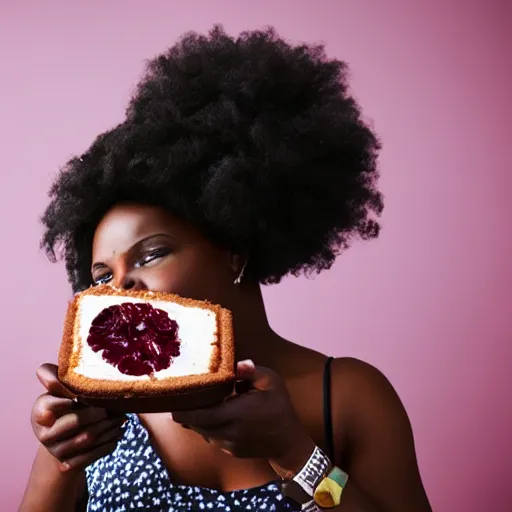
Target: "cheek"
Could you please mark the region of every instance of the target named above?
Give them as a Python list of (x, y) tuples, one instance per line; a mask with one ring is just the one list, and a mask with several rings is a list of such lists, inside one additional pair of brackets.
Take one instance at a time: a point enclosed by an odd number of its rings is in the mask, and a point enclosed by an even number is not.
[(184, 297), (200, 300), (209, 300), (210, 302), (222, 304), (229, 298), (233, 284), (233, 279), (229, 267), (214, 259), (209, 259), (193, 254), (180, 254), (159, 265), (145, 271), (144, 281), (147, 287), (154, 290), (177, 294)]

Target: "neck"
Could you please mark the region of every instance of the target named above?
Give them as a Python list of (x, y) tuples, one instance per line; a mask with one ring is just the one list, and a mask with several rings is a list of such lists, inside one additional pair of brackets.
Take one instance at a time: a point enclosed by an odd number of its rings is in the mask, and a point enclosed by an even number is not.
[(274, 357), (284, 341), (269, 325), (260, 286), (253, 283), (247, 283), (240, 286), (240, 290), (235, 299), (236, 306), (232, 309), (233, 313), (236, 345), (236, 357), (238, 361), (250, 359), (257, 365), (272, 367)]

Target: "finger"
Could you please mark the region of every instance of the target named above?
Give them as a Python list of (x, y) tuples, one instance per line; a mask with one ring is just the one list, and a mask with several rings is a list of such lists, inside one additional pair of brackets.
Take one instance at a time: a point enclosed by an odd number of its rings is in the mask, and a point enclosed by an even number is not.
[(251, 383), (253, 389), (264, 391), (274, 390), (278, 385), (278, 377), (276, 373), (267, 368), (256, 366), (252, 360), (245, 360), (237, 363), (236, 378), (240, 381), (247, 381)]
[(39, 440), (46, 446), (47, 446), (71, 437), (79, 430), (108, 418), (108, 413), (105, 409), (89, 407), (89, 408), (75, 410), (57, 419), (53, 426), (42, 433)]
[(61, 465), (61, 471), (67, 471), (86, 467), (97, 460), (102, 458), (114, 451), (122, 434), (122, 432), (112, 440), (97, 446), (86, 453), (78, 455), (64, 461)]
[(220, 427), (229, 423), (239, 414), (239, 407), (236, 402), (242, 397), (236, 397), (218, 405), (202, 409), (179, 411), (172, 413), (172, 419), (177, 423), (187, 425), (192, 428), (196, 427), (201, 428), (207, 428)]
[(242, 395), (246, 393), (247, 393), (253, 389), (252, 382), (245, 380), (240, 380), (235, 382), (234, 391), (234, 395), (232, 396)]
[(32, 421), (39, 425), (46, 427), (51, 427), (59, 417), (69, 412), (73, 409), (73, 401), (69, 399), (65, 398), (56, 397), (47, 393), (45, 393), (38, 398), (33, 408)]
[(96, 445), (100, 445), (115, 439), (117, 435), (121, 435), (123, 431), (122, 426), (124, 421), (118, 418), (114, 420), (107, 420), (101, 421), (91, 426), (77, 434), (73, 437), (64, 441), (58, 442), (47, 447), (50, 452), (55, 457), (60, 460), (66, 460), (78, 455), (82, 455), (92, 447)]
[(60, 397), (74, 399), (75, 395), (58, 380), (58, 368), (55, 364), (46, 363), (37, 368), (36, 375), (42, 384), (50, 394)]

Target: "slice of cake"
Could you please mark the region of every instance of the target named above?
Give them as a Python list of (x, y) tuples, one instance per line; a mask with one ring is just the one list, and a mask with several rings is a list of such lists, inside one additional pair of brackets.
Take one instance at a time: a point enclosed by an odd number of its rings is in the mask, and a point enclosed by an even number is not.
[(235, 375), (234, 343), (231, 312), (221, 307), (202, 301), (197, 301), (159, 292), (118, 290), (103, 284), (77, 294), (69, 304), (59, 356), (59, 380), (86, 403), (125, 412), (152, 412), (204, 407), (221, 401), (232, 392)]

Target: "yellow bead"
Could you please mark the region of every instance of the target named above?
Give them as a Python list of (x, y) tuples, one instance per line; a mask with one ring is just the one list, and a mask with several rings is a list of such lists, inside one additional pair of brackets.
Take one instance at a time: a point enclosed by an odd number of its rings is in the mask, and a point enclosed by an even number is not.
[(314, 500), (316, 504), (322, 508), (331, 508), (335, 507), (339, 505), (341, 501), (341, 496), (343, 488), (335, 481), (328, 477), (325, 477), (320, 483), (316, 489), (314, 493)]

